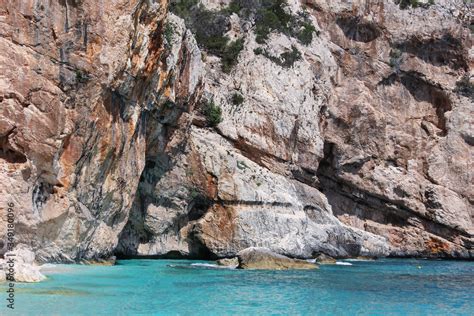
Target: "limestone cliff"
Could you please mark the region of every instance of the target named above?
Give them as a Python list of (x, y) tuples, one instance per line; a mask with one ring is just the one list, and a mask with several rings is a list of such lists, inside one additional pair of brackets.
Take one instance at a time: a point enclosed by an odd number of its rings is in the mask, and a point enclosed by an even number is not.
[[(9, 202), (15, 203), (16, 241), (34, 250), (37, 260), (66, 262), (107, 257), (113, 254), (137, 256), (184, 256), (206, 258), (234, 256), (246, 247), (264, 247), (287, 256), (307, 258), (321, 252), (334, 256), (411, 256), (473, 258), (474, 193), (472, 164), (474, 136), (471, 21), (472, 7), (460, 0), (406, 1), (245, 0), (121, 1), (100, 2), (85, 0), (31, 1), (2, 1), (0, 9), (0, 204), (3, 212)], [(0, 235), (6, 235), (6, 215), (1, 215)]]

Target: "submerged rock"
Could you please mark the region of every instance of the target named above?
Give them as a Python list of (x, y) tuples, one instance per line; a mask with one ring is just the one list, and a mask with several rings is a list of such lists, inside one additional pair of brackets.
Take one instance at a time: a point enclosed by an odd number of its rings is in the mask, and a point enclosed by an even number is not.
[(274, 270), (303, 269), (317, 269), (318, 266), (303, 260), (294, 259), (272, 252), (270, 249), (261, 247), (251, 247), (238, 252), (238, 258), (239, 264), (238, 268), (243, 269), (251, 269)]
[(111, 266), (115, 265), (116, 261), (116, 257), (114, 256), (113, 256), (106, 259), (98, 258), (100, 259), (83, 260), (79, 263), (86, 265), (92, 265), (107, 266)]

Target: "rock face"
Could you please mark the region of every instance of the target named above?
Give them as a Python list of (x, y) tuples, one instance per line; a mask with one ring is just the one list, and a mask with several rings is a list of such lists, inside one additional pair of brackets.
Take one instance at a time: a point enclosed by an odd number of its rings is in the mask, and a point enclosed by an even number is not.
[[(29, 245), (39, 262), (74, 262), (109, 258), (113, 255), (213, 258), (234, 256), (245, 248), (259, 246), (290, 257), (309, 258), (320, 252), (335, 257), (366, 256), (408, 256), (474, 258), (474, 191), (472, 162), (474, 141), (472, 64), (474, 52), (468, 24), (473, 10), (461, 0), (435, 0), (435, 4), (403, 9), (392, 1), (275, 1), (200, 1), (177, 2), (159, 1), (116, 1), (109, 3), (67, 0), (55, 2), (30, 1), (8, 2), (0, 12), (0, 205), (1, 209), (0, 236), (7, 235), (6, 209), (9, 202), (14, 204), (16, 242)], [(271, 12), (275, 15), (273, 25), (264, 18)]]
[[(67, 1), (46, 2), (37, 1), (7, 2), (1, 12), (0, 65), (2, 76), (0, 80), (0, 176), (0, 203), (2, 210), (10, 203), (14, 204), (16, 228), (15, 242), (29, 244), (40, 261), (74, 262), (83, 259), (106, 258), (113, 254), (120, 233), (127, 222), (129, 213), (134, 204), (138, 185), (146, 163), (159, 153), (165, 158), (165, 152), (179, 145), (179, 136), (169, 143), (174, 134), (184, 133), (187, 122), (182, 118), (183, 113), (192, 109), (200, 77), (200, 54), (191, 36), (184, 30), (183, 37), (167, 42), (163, 35), (167, 13), (167, 1), (118, 1), (101, 5), (93, 1)], [(7, 227), (6, 218), (3, 214), (0, 223), (0, 234), (5, 235)], [(175, 133), (178, 127), (184, 129)]]
[[(36, 265), (35, 260), (35, 253), (26, 248), (22, 244), (14, 251), (10, 251), (5, 254), (5, 259), (0, 259), (0, 281), (12, 281), (7, 277), (13, 269), (13, 277), (16, 282), (25, 282), (29, 283), (38, 282), (45, 280), (46, 278), (40, 271), (40, 267)], [(11, 260), (14, 263), (10, 263)]]
[(252, 247), (243, 250), (238, 253), (238, 258), (239, 264), (238, 268), (242, 269), (273, 270), (303, 269), (317, 269), (318, 266), (303, 260), (293, 259), (287, 257), (273, 252), (267, 248), (256, 247)]

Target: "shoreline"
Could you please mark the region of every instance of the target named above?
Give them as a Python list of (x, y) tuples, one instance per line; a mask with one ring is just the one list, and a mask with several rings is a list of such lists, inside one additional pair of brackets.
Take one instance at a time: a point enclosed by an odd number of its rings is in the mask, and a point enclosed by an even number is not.
[[(458, 258), (440, 258), (416, 257), (386, 256), (388, 257), (368, 258), (351, 257), (345, 258), (334, 258), (338, 261), (378, 261), (387, 259), (402, 260), (414, 260), (433, 261), (474, 262), (474, 258), (470, 259)], [(135, 257), (117, 257), (116, 261), (144, 260), (151, 260), (162, 261), (169, 260), (192, 261), (196, 261), (215, 262), (220, 259), (215, 260), (200, 258), (191, 258), (185, 257), (181, 258), (157, 256), (137, 256)], [(107, 265), (92, 263), (85, 263), (80, 261), (78, 262), (48, 262), (38, 265), (41, 267), (45, 265), (67, 265), (90, 266), (104, 266), (104, 267), (117, 265), (117, 263), (113, 265)], [(234, 257), (232, 257), (219, 258), (222, 259), (230, 259)], [(302, 260), (311, 260), (314, 258), (306, 258), (308, 259), (300, 259)], [(294, 259), (299, 259), (301, 258), (291, 258)]]
[[(190, 260), (212, 261), (216, 261), (220, 259), (230, 259), (235, 257), (225, 257), (214, 259), (210, 259), (194, 257), (178, 257), (162, 255), (155, 255), (151, 256), (117, 256), (116, 260), (154, 260)], [(463, 261), (474, 262), (474, 258), (464, 258), (442, 257), (427, 257), (405, 256), (388, 256), (384, 257), (364, 257), (367, 261), (372, 260), (376, 261), (380, 259), (416, 259), (420, 260), (441, 261)], [(339, 260), (344, 260), (359, 259), (362, 257), (346, 257), (342, 258), (334, 257), (334, 259)], [(310, 260), (315, 258), (311, 258), (289, 257), (293, 259)]]

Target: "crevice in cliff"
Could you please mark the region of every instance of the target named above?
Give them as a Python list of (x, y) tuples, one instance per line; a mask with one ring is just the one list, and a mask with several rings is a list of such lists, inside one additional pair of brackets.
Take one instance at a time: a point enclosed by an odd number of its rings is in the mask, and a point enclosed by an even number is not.
[(40, 180), (34, 185), (32, 193), (32, 202), (33, 210), (35, 214), (39, 214), (42, 207), (47, 201), (49, 198), (52, 193), (53, 195), (53, 185), (44, 181)]
[(26, 163), (27, 159), (25, 155), (17, 150), (11, 145), (9, 141), (9, 137), (14, 134), (15, 129), (13, 128), (5, 135), (0, 137), (0, 159), (6, 160), (7, 162), (12, 163)]

